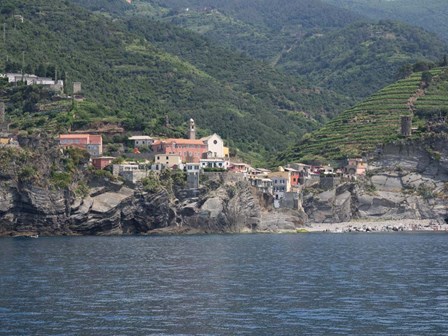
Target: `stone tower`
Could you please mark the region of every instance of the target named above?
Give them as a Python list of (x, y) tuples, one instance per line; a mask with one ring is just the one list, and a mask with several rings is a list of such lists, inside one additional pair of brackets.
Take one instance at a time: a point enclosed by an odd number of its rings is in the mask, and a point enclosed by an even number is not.
[(81, 86), (81, 82), (73, 82), (73, 93), (74, 95), (77, 94), (81, 93), (82, 89)]
[(401, 136), (405, 137), (409, 137), (411, 134), (412, 120), (412, 116), (401, 116)]
[(195, 123), (193, 119), (190, 119), (189, 124), (189, 129), (188, 138), (193, 140), (196, 139), (196, 136)]

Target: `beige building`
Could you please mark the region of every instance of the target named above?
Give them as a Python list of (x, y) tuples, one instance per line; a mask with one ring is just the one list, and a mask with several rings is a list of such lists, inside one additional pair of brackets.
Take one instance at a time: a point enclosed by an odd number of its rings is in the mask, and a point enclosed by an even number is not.
[(182, 159), (180, 155), (174, 154), (159, 154), (155, 156), (155, 164), (158, 165), (162, 165), (166, 168), (178, 168), (182, 163)]

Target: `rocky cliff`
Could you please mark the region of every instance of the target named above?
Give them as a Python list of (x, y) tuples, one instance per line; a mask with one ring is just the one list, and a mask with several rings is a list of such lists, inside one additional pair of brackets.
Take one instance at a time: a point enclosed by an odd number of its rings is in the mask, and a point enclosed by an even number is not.
[(177, 185), (150, 190), (143, 185), (130, 186), (90, 173), (78, 152), (68, 153), (60, 152), (38, 142), (32, 150), (16, 149), (0, 150), (0, 235), (92, 235), (174, 233), (251, 232), (272, 232), (293, 231), (309, 222), (326, 223), (345, 222), (357, 219), (377, 220), (432, 219), (441, 222), (448, 221), (448, 140), (443, 134), (417, 142), (406, 141), (384, 146), (375, 158), (369, 162), (369, 169), (366, 177), (344, 182), (330, 190), (314, 189), (305, 193), (303, 199), (303, 209), (295, 210), (284, 209), (276, 210), (272, 208), (272, 196), (259, 193), (237, 175), (218, 173), (204, 175), (201, 189), (183, 189)]
[(304, 212), (290, 210), (276, 211), (270, 208), (266, 195), (260, 195), (245, 181), (240, 180), (230, 174), (212, 174), (207, 176), (208, 181), (199, 190), (176, 189), (172, 192), (163, 188), (155, 192), (146, 191), (140, 186), (132, 188), (118, 182), (112, 182), (105, 180), (101, 183), (92, 181), (89, 195), (81, 197), (67, 191), (54, 191), (31, 184), (25, 186), (9, 183), (2, 184), (0, 188), (0, 235), (28, 235), (32, 234), (49, 235), (109, 235), (132, 234), (173, 233), (249, 232), (294, 230), (305, 222)]
[(348, 181), (331, 190), (323, 191), (315, 190), (305, 195), (303, 206), (311, 222), (342, 222), (354, 219), (382, 220), (417, 219), (432, 219), (442, 222), (448, 221), (448, 140), (445, 135), (439, 134), (420, 141), (406, 141), (385, 145), (369, 163), (369, 169), (365, 178), (360, 178), (355, 181)]

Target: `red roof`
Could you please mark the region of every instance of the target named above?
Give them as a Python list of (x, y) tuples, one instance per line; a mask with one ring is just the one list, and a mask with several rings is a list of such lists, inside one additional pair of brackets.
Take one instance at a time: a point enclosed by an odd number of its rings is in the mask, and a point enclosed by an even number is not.
[(60, 140), (65, 139), (86, 139), (88, 144), (102, 144), (102, 137), (101, 135), (81, 134), (60, 134), (59, 137)]
[(90, 135), (89, 142), (89, 144), (102, 144), (102, 136), (100, 135)]

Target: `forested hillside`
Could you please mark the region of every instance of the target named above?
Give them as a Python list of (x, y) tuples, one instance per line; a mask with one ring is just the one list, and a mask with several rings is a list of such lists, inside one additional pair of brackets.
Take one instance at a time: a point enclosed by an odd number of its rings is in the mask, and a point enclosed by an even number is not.
[(336, 31), (321, 35), (317, 34), (298, 42), (280, 59), (278, 65), (287, 72), (304, 76), (315, 85), (320, 86), (353, 96), (357, 99), (365, 97), (396, 80), (400, 69), (407, 64), (412, 64), (418, 61), (427, 60), (434, 62), (440, 61), (448, 51), (448, 47), (432, 34), (426, 32), (418, 28), (392, 21), (381, 21), (378, 23), (358, 22)]
[[(218, 41), (220, 44), (240, 50), (252, 57), (270, 62), (274, 61), (280, 53), (297, 39), (312, 31), (324, 31), (342, 27), (361, 18), (352, 12), (329, 5), (319, 0), (298, 0), (294, 1), (284, 0), (248, 0), (244, 1), (232, 0), (223, 1), (217, 0), (139, 0), (133, 2), (133, 6), (127, 12), (133, 14), (151, 16), (187, 29), (197, 32), (214, 41)], [(85, 0), (71, 0), (78, 3), (85, 3)], [(92, 1), (87, 6), (92, 7)], [(102, 0), (93, 0), (94, 3)]]
[(446, 43), (419, 28), (395, 22), (382, 21), (378, 23), (370, 22), (363, 17), (347, 10), (335, 7), (324, 2), (307, 0), (291, 1), (282, 0), (268, 1), (247, 0), (243, 2), (235, 0), (224, 1), (214, 0), (136, 0), (128, 10), (122, 12), (122, 16), (130, 15), (149, 16), (199, 33), (213, 41), (243, 52), (252, 57), (263, 60), (296, 76), (304, 76), (308, 82), (315, 86), (339, 92), (351, 98), (353, 102), (359, 101), (386, 85), (396, 80), (398, 71), (403, 65), (423, 61), (438, 62), (448, 51)]
[[(325, 120), (325, 114), (333, 114), (344, 105), (338, 106), (340, 99), (330, 94), (313, 91), (298, 81), (274, 70), (266, 65), (219, 47), (197, 35), (154, 22), (140, 22), (138, 17), (129, 21), (112, 19), (107, 16), (92, 13), (64, 2), (53, 0), (46, 1), (40, 0), (32, 1), (7, 0), (0, 3), (0, 22), (6, 24), (6, 39), (0, 42), (1, 50), (0, 66), (9, 71), (20, 71), (23, 65), (30, 72), (56, 70), (65, 76), (69, 88), (72, 81), (82, 81), (84, 96), (106, 106), (106, 111), (97, 112), (128, 129), (158, 135), (178, 136), (183, 135), (185, 121), (192, 117), (196, 119), (201, 134), (217, 132), (233, 146), (247, 152), (262, 154), (282, 148), (308, 130), (317, 126), (315, 119)], [(171, 127), (165, 127), (165, 116), (169, 117)], [(90, 113), (84, 116), (91, 116), (96, 113), (90, 107)], [(38, 113), (35, 111), (21, 111), (25, 113)], [(13, 15), (22, 15), (23, 23), (18, 17)], [(12, 107), (7, 105), (10, 113)]]
[(391, 19), (398, 20), (421, 27), (436, 33), (441, 37), (448, 41), (448, 2), (445, 0), (431, 0), (427, 1), (417, 0), (403, 0), (383, 1), (361, 0), (325, 0), (327, 3), (335, 5), (341, 8), (345, 8), (374, 19)]

